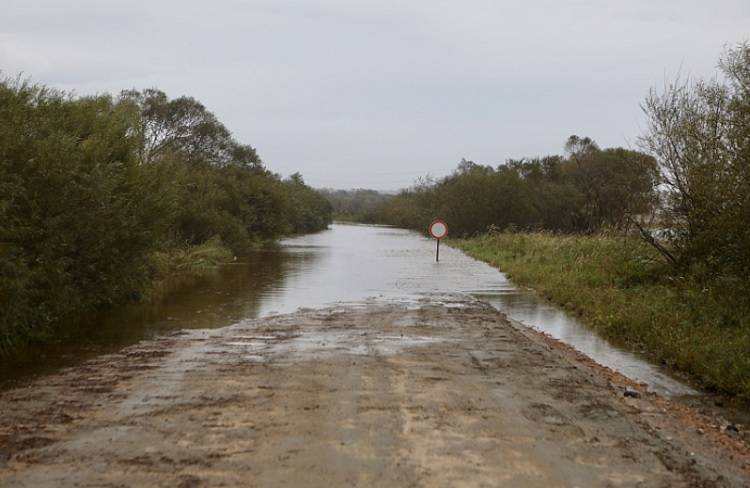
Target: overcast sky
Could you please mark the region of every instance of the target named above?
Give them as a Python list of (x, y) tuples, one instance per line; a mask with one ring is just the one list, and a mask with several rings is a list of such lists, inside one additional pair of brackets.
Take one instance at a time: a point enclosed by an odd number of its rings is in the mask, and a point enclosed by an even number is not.
[(269, 168), (284, 175), (301, 170), (307, 182), (317, 187), (395, 189), (408, 186), (416, 177), (428, 173), (437, 176), (449, 173), (462, 157), (494, 166), (508, 158), (558, 153), (569, 134), (589, 135), (602, 146), (634, 146), (645, 122), (638, 105), (651, 87), (660, 86), (677, 73), (711, 77), (723, 47), (750, 38), (750, 0), (520, 0), (516, 1), (484, 0), (216, 0), (210, 1), (0, 0), (0, 69), (6, 77), (22, 73), (39, 82), (81, 94), (116, 92), (126, 88), (160, 87), (171, 96), (190, 95), (200, 100), (224, 122), (240, 142), (253, 144)]

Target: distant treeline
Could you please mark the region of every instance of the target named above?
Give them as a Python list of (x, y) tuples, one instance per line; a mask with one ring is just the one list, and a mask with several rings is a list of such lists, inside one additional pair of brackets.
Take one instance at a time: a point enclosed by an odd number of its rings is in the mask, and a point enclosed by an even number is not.
[(369, 223), (374, 223), (378, 218), (378, 213), (380, 209), (393, 195), (379, 192), (374, 190), (366, 189), (342, 190), (325, 189), (320, 191), (327, 199), (331, 205), (333, 210), (333, 218), (336, 220)]
[(185, 97), (170, 99), (160, 90), (126, 91), (117, 96), (104, 95), (76, 97), (20, 80), (2, 80), (0, 84), (0, 352), (44, 334), (52, 324), (86, 314), (99, 307), (140, 296), (156, 276), (156, 255), (212, 242), (239, 256), (259, 243), (285, 234), (315, 231), (326, 227), (331, 218), (331, 206), (323, 196), (306, 185), (299, 173), (285, 180), (267, 170), (252, 147), (238, 142), (218, 119), (194, 98)]
[(629, 226), (632, 216), (649, 212), (656, 200), (657, 162), (650, 156), (636, 151), (619, 148), (600, 149), (592, 139), (571, 136), (566, 143), (566, 154), (508, 161), (495, 167), (462, 160), (452, 175), (438, 180), (425, 179), (386, 202), (374, 213), (376, 221), (424, 231), (431, 220), (438, 216), (448, 220), (452, 236), (470, 236), (492, 229), (543, 229), (563, 232), (590, 233), (606, 228), (624, 229)]

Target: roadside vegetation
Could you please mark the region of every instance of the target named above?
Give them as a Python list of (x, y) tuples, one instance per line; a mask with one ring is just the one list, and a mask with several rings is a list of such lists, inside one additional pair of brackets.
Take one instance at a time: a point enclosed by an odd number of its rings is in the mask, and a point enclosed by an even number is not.
[(677, 273), (665, 262), (654, 248), (640, 240), (616, 235), (565, 235), (541, 232), (531, 233), (500, 232), (487, 234), (469, 239), (450, 240), (451, 245), (506, 272), (515, 283), (532, 288), (545, 297), (565, 307), (602, 335), (634, 350), (646, 353), (657, 361), (689, 373), (707, 388), (738, 396), (750, 401), (750, 301), (743, 290), (728, 287), (720, 281), (711, 282), (691, 273)]
[(508, 272), (517, 283), (531, 287), (577, 313), (590, 325), (616, 341), (625, 342), (693, 375), (708, 387), (750, 399), (750, 133), (750, 44), (745, 43), (728, 50), (719, 62), (720, 74), (710, 81), (679, 80), (647, 95), (642, 106), (649, 125), (639, 144), (640, 151), (621, 148), (600, 149), (590, 138), (571, 136), (565, 144), (565, 154), (509, 161), (494, 167), (463, 160), (453, 174), (438, 180), (423, 180), (384, 203), (375, 213), (375, 221), (424, 231), (435, 216), (447, 219), (457, 247)]
[(600, 149), (592, 139), (573, 135), (566, 142), (566, 154), (508, 161), (496, 167), (463, 160), (452, 175), (436, 181), (425, 179), (389, 200), (378, 210), (376, 221), (422, 230), (438, 215), (448, 221), (452, 236), (469, 236), (495, 228), (545, 229), (563, 232), (593, 233), (605, 227), (625, 230), (630, 226), (631, 216), (647, 212), (656, 198), (657, 165), (655, 159), (643, 153), (621, 148)]
[(0, 80), (0, 313), (0, 354), (8, 352), (21, 345), (55, 336), (55, 326), (109, 305), (142, 297), (163, 274), (193, 266), (207, 266), (242, 254), (260, 244), (286, 234), (316, 231), (328, 226), (332, 209), (325, 198), (306, 185), (298, 173), (285, 180), (267, 170), (254, 149), (235, 140), (228, 129), (198, 101), (189, 97), (170, 99), (160, 90), (126, 91), (117, 96), (105, 95), (76, 97), (24, 80)]

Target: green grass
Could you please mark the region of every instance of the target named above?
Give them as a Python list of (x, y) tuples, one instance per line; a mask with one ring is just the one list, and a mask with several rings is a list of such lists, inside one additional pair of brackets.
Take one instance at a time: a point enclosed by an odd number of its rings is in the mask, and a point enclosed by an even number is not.
[(722, 285), (717, 279), (708, 283), (687, 273), (680, 275), (667, 267), (653, 249), (637, 239), (611, 236), (565, 236), (546, 233), (496, 233), (465, 240), (452, 240), (451, 245), (504, 271), (517, 284), (535, 289), (538, 293), (578, 315), (584, 323), (614, 342), (642, 352), (694, 377), (707, 388), (750, 400), (750, 302), (742, 290)]
[(233, 260), (233, 252), (223, 244), (220, 238), (215, 237), (199, 245), (176, 247), (156, 253), (151, 257), (154, 268), (154, 278), (149, 287), (145, 290), (141, 300), (148, 301), (160, 299), (177, 289), (190, 286), (204, 275), (217, 269), (219, 265)]
[(196, 272), (213, 269), (219, 265), (232, 259), (233, 255), (231, 251), (222, 242), (217, 236), (202, 244), (193, 246), (187, 246), (180, 248), (172, 248), (167, 252), (157, 253), (154, 257), (154, 261), (159, 275), (167, 275), (172, 273), (181, 271)]

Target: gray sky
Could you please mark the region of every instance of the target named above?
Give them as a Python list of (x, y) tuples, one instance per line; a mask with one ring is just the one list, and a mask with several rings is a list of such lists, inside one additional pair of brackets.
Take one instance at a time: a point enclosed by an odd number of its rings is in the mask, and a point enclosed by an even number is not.
[(3, 0), (0, 9), (0, 70), (8, 77), (21, 72), (39, 82), (81, 94), (117, 92), (125, 88), (159, 87), (173, 97), (185, 94), (198, 98), (225, 123), (241, 142), (254, 145), (269, 168), (284, 175), (300, 170), (308, 183), (318, 187), (395, 189), (407, 186), (420, 174), (447, 175), (463, 157), (491, 165), (509, 158), (558, 153), (569, 134), (588, 135), (604, 146), (633, 146), (645, 123), (638, 104), (651, 87), (660, 86), (678, 72), (703, 77), (712, 76), (722, 47), (750, 38), (750, 0), (553, 0), (501, 1), (479, 0), (259, 0), (169, 1), (147, 0)]

